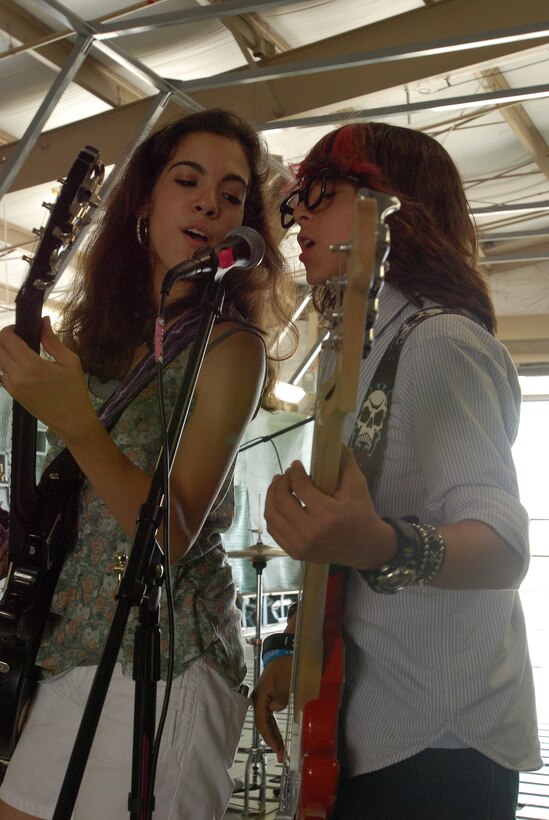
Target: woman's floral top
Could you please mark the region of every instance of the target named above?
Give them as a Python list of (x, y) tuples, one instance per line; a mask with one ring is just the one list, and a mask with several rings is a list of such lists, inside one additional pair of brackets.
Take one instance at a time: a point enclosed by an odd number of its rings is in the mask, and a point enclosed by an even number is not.
[[(55, 624), (45, 633), (36, 661), (45, 676), (51, 676), (83, 663), (96, 663), (100, 657), (116, 604), (114, 598), (119, 576), (114, 569), (117, 552), (129, 553), (132, 539), (125, 535), (89, 482), (85, 479), (79, 500), (79, 533), (74, 549), (66, 559), (53, 597), (52, 612), (57, 616)], [(235, 604), (236, 593), (231, 568), (227, 561), (220, 534), (228, 529), (232, 521), (234, 505), (232, 476), (228, 476), (197, 539), (185, 557), (171, 568), (175, 615), (175, 674), (180, 674), (185, 664), (200, 657), (223, 676), (231, 686), (238, 687), (245, 674), (239, 612)], [(118, 446), (136, 465), (153, 475), (161, 444), (156, 380), (152, 380), (127, 407), (110, 434)], [(189, 350), (187, 346), (164, 370), (163, 378), (167, 418), (175, 402)], [(132, 674), (134, 632), (138, 619), (138, 607), (132, 607), (119, 658), (126, 673)], [(162, 677), (166, 678), (168, 637), (166, 595), (163, 590), (161, 608), (162, 644)], [(61, 443), (52, 437), (48, 463), (63, 449)], [(94, 403), (97, 409), (104, 402), (92, 393)]]

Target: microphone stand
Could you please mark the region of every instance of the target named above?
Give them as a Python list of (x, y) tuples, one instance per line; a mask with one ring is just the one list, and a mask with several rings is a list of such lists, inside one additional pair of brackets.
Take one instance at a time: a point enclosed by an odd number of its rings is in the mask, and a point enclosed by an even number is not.
[[(130, 553), (115, 596), (117, 603), (101, 658), (94, 678), (52, 820), (70, 820), (114, 669), (132, 606), (139, 606), (139, 624), (136, 630), (135, 657), (133, 677), (136, 683), (132, 769), (132, 790), (129, 795), (128, 808), (132, 820), (148, 820), (154, 809), (153, 784), (149, 781), (154, 753), (154, 739), (156, 716), (156, 684), (160, 677), (160, 631), (159, 620), (160, 586), (163, 582), (160, 548), (154, 539), (162, 518), (164, 447), (160, 451), (147, 499), (140, 509)], [(211, 280), (200, 301), (204, 311), (191, 349), (181, 385), (167, 430), (169, 470), (172, 464), (189, 411), (198, 377), (215, 319), (223, 307), (225, 293), (222, 281)]]

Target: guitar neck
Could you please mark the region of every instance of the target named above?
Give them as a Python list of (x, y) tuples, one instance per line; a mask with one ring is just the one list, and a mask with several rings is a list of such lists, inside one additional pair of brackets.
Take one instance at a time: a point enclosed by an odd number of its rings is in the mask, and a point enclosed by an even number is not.
[[(321, 410), (317, 412), (313, 443), (311, 477), (315, 485), (323, 492), (332, 497), (338, 485), (344, 422), (347, 414), (355, 409), (367, 307), (367, 298), (374, 261), (372, 241), (367, 252), (360, 246), (360, 262), (355, 259), (349, 269), (354, 291), (347, 291), (344, 300), (345, 331), (338, 340), (339, 348), (332, 377), (322, 386), (319, 402)], [(323, 630), (329, 565), (305, 563), (302, 574), (302, 595), (296, 640), (294, 681), (293, 686), (295, 712), (299, 714), (308, 701), (318, 697), (323, 669)], [(377, 206), (375, 200), (366, 199), (357, 202), (354, 222), (363, 225), (366, 220), (376, 226)], [(364, 267), (369, 275), (360, 277), (357, 272)]]
[[(340, 572), (331, 577), (329, 564), (308, 562), (302, 565), (302, 583), (295, 638), (289, 711), (291, 732), (283, 770), (278, 820), (330, 817), (336, 797), (339, 768), (337, 757), (337, 726), (343, 676), (343, 648), (341, 636), (341, 618), (343, 607), (343, 577)], [(331, 281), (337, 306), (330, 317), (333, 372), (318, 390), (312, 458), (311, 479), (324, 494), (334, 496), (338, 486), (344, 425), (347, 414), (355, 411), (363, 353), (371, 347), (371, 334), (377, 309), (377, 295), (383, 274), (384, 242), (388, 240), (388, 231), (377, 231), (386, 216), (398, 207), (398, 200), (381, 193), (360, 189), (355, 204), (351, 243), (334, 246), (335, 250), (350, 251), (345, 279)], [(343, 299), (339, 299), (344, 284)]]
[[(44, 299), (57, 282), (77, 237), (90, 220), (90, 211), (100, 203), (96, 192), (102, 181), (104, 169), (96, 149), (87, 145), (79, 154), (71, 168), (55, 204), (48, 207), (51, 213), (45, 228), (37, 232), (41, 238), (27, 276), (16, 298), (15, 332), (37, 354), (40, 350), (41, 322)], [(37, 420), (20, 405), (14, 401), (13, 408), (10, 495), (10, 528), (9, 549), (10, 561), (16, 563), (20, 558), (35, 563), (41, 560), (28, 540), (30, 519), (37, 498), (36, 465)]]
[(26, 553), (26, 535), (29, 511), (33, 508), (36, 497), (36, 448), (37, 430), (36, 419), (27, 413), (18, 403), (14, 402), (13, 409), (12, 432), (12, 453), (10, 497), (10, 555), (13, 559)]
[[(306, 562), (303, 566), (302, 577), (302, 589), (308, 591), (301, 600), (295, 652), (296, 665), (293, 690), (294, 696), (294, 711), (299, 715), (308, 701), (318, 698), (323, 668), (323, 626), (329, 565)], [(338, 483), (343, 426), (345, 419), (345, 412), (332, 412), (326, 424), (317, 424), (315, 427), (311, 476), (316, 486), (324, 492), (332, 496), (335, 491)]]
[[(37, 420), (17, 402), (13, 401), (10, 500), (10, 555), (13, 560), (27, 554), (27, 528), (29, 511), (33, 509), (36, 498), (36, 458)], [(36, 353), (40, 348), (41, 316), (42, 297), (37, 298), (23, 286), (16, 299), (15, 331)]]

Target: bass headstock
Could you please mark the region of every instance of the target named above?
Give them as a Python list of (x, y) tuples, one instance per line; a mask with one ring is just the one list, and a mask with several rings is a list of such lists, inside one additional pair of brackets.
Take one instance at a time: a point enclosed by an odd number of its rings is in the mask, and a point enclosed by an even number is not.
[(355, 408), (361, 361), (370, 350), (373, 340), (373, 328), (378, 307), (377, 297), (384, 278), (385, 268), (390, 249), (390, 233), (386, 218), (400, 208), (398, 197), (363, 188), (357, 194), (353, 216), (352, 236), (349, 242), (331, 246), (332, 252), (347, 253), (349, 258), (344, 276), (329, 281), (335, 296), (335, 305), (327, 319), (330, 329), (329, 338), (326, 343), (335, 353), (335, 364), (332, 376), (320, 390), (317, 405), (317, 415), (321, 420), (336, 409), (342, 413), (352, 412)]

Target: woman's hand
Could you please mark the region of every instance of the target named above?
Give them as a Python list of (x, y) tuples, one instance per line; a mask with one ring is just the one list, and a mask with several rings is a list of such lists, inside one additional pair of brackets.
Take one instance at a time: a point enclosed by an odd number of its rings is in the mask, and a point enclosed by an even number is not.
[(8, 391), (27, 411), (40, 420), (69, 445), (74, 439), (86, 435), (87, 426), (96, 423), (96, 415), (87, 393), (85, 379), (78, 356), (67, 349), (52, 331), (49, 316), (42, 319), (41, 343), (45, 351), (53, 357), (53, 361), (42, 358), (30, 348), (15, 332), (13, 327), (4, 328), (0, 333), (0, 367), (4, 372), (2, 383)]
[[(233, 328), (238, 331), (207, 351), (197, 384), (194, 406), (181, 437), (171, 472), (171, 559), (173, 563), (183, 556), (196, 537), (234, 461), (242, 435), (257, 406), (264, 380), (265, 356), (263, 343), (254, 335), (242, 331), (236, 323)], [(65, 347), (51, 330), (50, 321), (43, 320), (41, 344), (54, 361), (41, 359), (10, 327), (0, 331), (0, 369), (4, 371), (3, 383), (13, 397), (29, 412), (41, 420), (66, 444), (83, 472), (127, 535), (133, 536), (137, 516), (150, 488), (151, 478), (128, 458), (101, 425), (89, 397), (79, 358)], [(212, 341), (232, 327), (227, 322), (212, 330)]]
[(300, 462), (293, 462), (283, 475), (275, 476), (266, 496), (265, 516), (269, 533), (286, 552), (295, 559), (321, 563), (335, 563), (363, 569), (376, 568), (395, 552), (396, 540), (393, 529), (378, 516), (373, 506), (366, 479), (348, 448), (342, 447), (339, 485), (333, 497), (320, 491), (311, 480)]
[(265, 668), (256, 685), (252, 694), (256, 726), (267, 745), (276, 753), (278, 762), (283, 762), (284, 744), (276, 719), (273, 713), (284, 709), (288, 705), (290, 688), (292, 661), (292, 656), (281, 656), (270, 661)]

